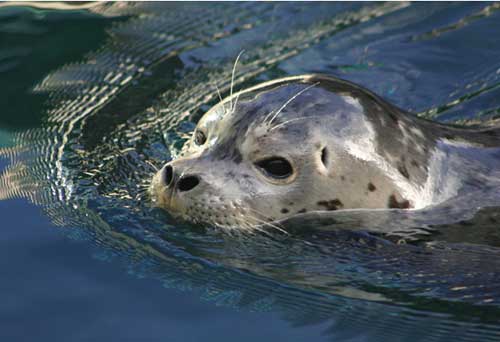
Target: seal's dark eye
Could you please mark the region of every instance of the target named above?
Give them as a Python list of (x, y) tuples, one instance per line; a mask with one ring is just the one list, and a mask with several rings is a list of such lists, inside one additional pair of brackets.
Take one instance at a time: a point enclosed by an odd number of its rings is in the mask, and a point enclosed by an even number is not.
[(255, 165), (265, 172), (269, 176), (275, 178), (282, 179), (287, 178), (292, 175), (293, 171), (291, 164), (285, 159), (280, 157), (270, 157), (272, 158), (267, 158), (257, 162)]
[(196, 144), (199, 145), (203, 145), (206, 141), (207, 139), (205, 134), (200, 130), (196, 130), (195, 135), (195, 139), (194, 139)]

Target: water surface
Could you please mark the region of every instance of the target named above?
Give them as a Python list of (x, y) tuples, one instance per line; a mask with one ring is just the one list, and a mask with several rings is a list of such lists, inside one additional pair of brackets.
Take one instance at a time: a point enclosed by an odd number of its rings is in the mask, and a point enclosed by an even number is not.
[(0, 80), (2, 112), (0, 116), (0, 183), (2, 303), (0, 315), (3, 328), (0, 336), (7, 340), (202, 340), (379, 341), (490, 341), (500, 340), (500, 238), (497, 208), (490, 208), (452, 224), (416, 227), (419, 233), (406, 243), (353, 226), (353, 230), (301, 230), (289, 235), (231, 235), (178, 223), (160, 210), (151, 207), (146, 189), (155, 170), (177, 154), (202, 114), (218, 101), (215, 85), (226, 95), (229, 91), (232, 65), (238, 52), (245, 50), (234, 81), (237, 89), (282, 76), (316, 72), (330, 74), (359, 83), (406, 110), (437, 121), (466, 124), (489, 124), (500, 112), (500, 47), (495, 33), (500, 32), (500, 5), (480, 2), (452, 4), (434, 3), (250, 3), (208, 4), (194, 3), (96, 4), (77, 9), (0, 6)]

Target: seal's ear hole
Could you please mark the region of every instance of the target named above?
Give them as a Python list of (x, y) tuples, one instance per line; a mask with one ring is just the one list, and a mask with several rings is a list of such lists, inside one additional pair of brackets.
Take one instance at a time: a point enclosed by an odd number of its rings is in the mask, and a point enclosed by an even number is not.
[(324, 147), (321, 151), (321, 161), (326, 169), (328, 169), (329, 163), (329, 153), (326, 147)]

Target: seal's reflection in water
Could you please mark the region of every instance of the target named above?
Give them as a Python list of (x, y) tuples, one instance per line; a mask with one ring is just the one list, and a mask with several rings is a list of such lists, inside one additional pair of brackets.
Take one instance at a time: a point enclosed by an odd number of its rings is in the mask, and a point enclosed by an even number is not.
[[(216, 92), (207, 84), (216, 83), (224, 95), (228, 93), (234, 54), (212, 63), (199, 59), (205, 55), (212, 57), (222, 50), (217, 44), (249, 51), (234, 79), (238, 89), (284, 72), (278, 64), (310, 51), (319, 40), (333, 38), (343, 29), (375, 28), (386, 20), (396, 27), (407, 21), (407, 11), (399, 5), (376, 4), (351, 10), (328, 5), (314, 9), (299, 6), (293, 9), (301, 19), (295, 27), (287, 18), (291, 4), (276, 5), (264, 3), (210, 9), (187, 10), (181, 15), (168, 9), (154, 11), (115, 28), (118, 33), (88, 65), (72, 65), (48, 76), (37, 89), (51, 92), (55, 103), (44, 128), (18, 133), (16, 147), (1, 151), (11, 162), (10, 168), (1, 176), (1, 198), (25, 197), (42, 206), (55, 223), (69, 229), (62, 230), (67, 235), (99, 246), (108, 256), (125, 260), (132, 274), (156, 278), (167, 286), (189, 291), (200, 290), (203, 298), (240, 309), (279, 312), (292, 324), (332, 323), (327, 333), (334, 340), (363, 336), (370, 340), (393, 341), (423, 339), (477, 341), (498, 340), (500, 335), (498, 302), (500, 298), (498, 252), (493, 243), (473, 244), (468, 242), (491, 241), (484, 237), (476, 240), (445, 233), (448, 227), (436, 227), (430, 236), (428, 224), (440, 224), (436, 216), (426, 225), (416, 225), (418, 240), (405, 238), (406, 244), (398, 244), (402, 237), (370, 232), (360, 226), (340, 230), (297, 222), (295, 231), (283, 236), (275, 232), (229, 235), (216, 230), (179, 224), (161, 211), (150, 207), (146, 189), (153, 173), (171, 156), (175, 156), (201, 114), (218, 100)], [(245, 35), (245, 29), (275, 33), (251, 40), (252, 46), (234, 46), (238, 34)], [(184, 32), (177, 20), (195, 15), (205, 20), (191, 25)], [(440, 8), (412, 6), (407, 9), (423, 14), (415, 18), (426, 18)], [(476, 223), (467, 216), (464, 221), (478, 233), (491, 215)], [(193, 30), (195, 25), (199, 36), (189, 35), (199, 45), (180, 44)], [(89, 77), (88, 83), (66, 81), (78, 79), (80, 70)], [(231, 24), (221, 33), (216, 24), (225, 20)], [(181, 37), (160, 36), (169, 31), (181, 33)], [(209, 46), (203, 45), (214, 39), (222, 39)], [(132, 98), (136, 107), (128, 107)], [(238, 29), (228, 30), (234, 24)]]

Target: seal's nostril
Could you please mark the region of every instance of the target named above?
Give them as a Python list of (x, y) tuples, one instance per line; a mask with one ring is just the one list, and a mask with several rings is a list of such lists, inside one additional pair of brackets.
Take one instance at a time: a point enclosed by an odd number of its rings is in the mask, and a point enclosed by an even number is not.
[(168, 186), (170, 185), (173, 179), (173, 170), (172, 166), (168, 165), (164, 167), (163, 175), (165, 184)]
[(186, 176), (181, 178), (178, 182), (178, 187), (179, 191), (187, 191), (191, 190), (196, 187), (199, 183), (199, 178), (196, 176)]

